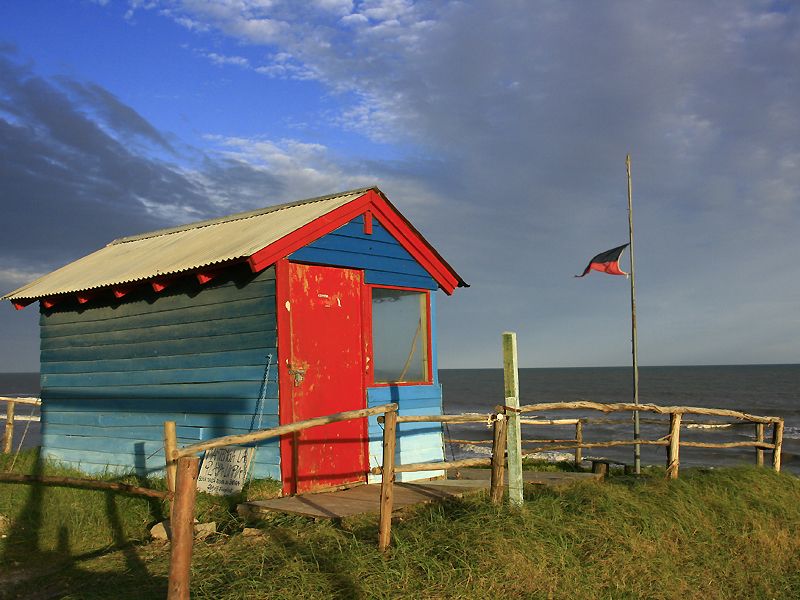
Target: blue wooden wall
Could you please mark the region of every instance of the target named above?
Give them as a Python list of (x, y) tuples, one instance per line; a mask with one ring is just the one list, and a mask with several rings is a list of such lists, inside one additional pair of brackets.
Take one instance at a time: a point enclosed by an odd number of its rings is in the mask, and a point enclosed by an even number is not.
[[(89, 472), (116, 471), (156, 472), (164, 468), (163, 421), (175, 420), (181, 446), (218, 436), (246, 432), (251, 428), (262, 391), (267, 395), (263, 405), (262, 429), (278, 425), (276, 328), (274, 268), (253, 276), (243, 264), (203, 287), (190, 277), (159, 294), (143, 289), (135, 298), (122, 302), (92, 303), (86, 307), (69, 306), (41, 312), (41, 387), (44, 454)], [(255, 476), (280, 479), (278, 440), (261, 443), (256, 452)], [(267, 356), (273, 355), (269, 381), (263, 390)]]
[[(43, 447), (45, 455), (91, 472), (114, 471), (159, 472), (164, 464), (162, 435), (164, 420), (176, 421), (179, 445), (250, 430), (262, 390), (268, 354), (273, 357), (260, 428), (278, 425), (278, 400), (274, 268), (253, 276), (244, 265), (232, 268), (225, 277), (200, 287), (191, 277), (159, 294), (144, 289), (125, 301), (61, 306), (41, 314), (41, 360), (43, 412)], [(358, 218), (292, 254), (291, 260), (364, 270), (367, 283), (437, 290), (437, 283), (376, 220), (371, 235), (363, 234), (363, 217)], [(435, 293), (431, 293), (433, 385), (376, 387), (368, 390), (368, 406), (398, 401), (401, 414), (441, 414), (442, 395), (437, 376)], [(441, 424), (402, 424), (399, 429), (397, 463), (443, 460)], [(255, 475), (281, 479), (278, 440), (265, 442), (258, 447)], [(381, 429), (374, 417), (369, 424), (371, 467), (382, 462)], [(401, 474), (400, 480), (438, 476), (442, 471)]]
[[(373, 233), (369, 235), (363, 232), (363, 216), (358, 218), (292, 254), (290, 259), (319, 264), (364, 269), (366, 283), (437, 290), (436, 282), (377, 220), (373, 220)], [(431, 324), (433, 385), (409, 386), (381, 386), (368, 389), (368, 406), (372, 407), (391, 402), (398, 402), (400, 415), (426, 415), (442, 413), (442, 390), (438, 382), (436, 342), (435, 293), (431, 292)], [(397, 463), (431, 462), (444, 460), (442, 426), (436, 423), (406, 424), (398, 425)], [(382, 430), (374, 416), (369, 421), (369, 461), (371, 467), (382, 465)], [(443, 471), (398, 474), (399, 482), (442, 476)], [(374, 481), (380, 477), (369, 476)]]

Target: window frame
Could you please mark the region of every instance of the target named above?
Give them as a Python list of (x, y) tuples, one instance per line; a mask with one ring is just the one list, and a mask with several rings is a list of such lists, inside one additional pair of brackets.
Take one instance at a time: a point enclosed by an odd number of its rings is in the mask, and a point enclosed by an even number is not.
[[(433, 385), (432, 335), (431, 324), (432, 319), (431, 310), (431, 290), (411, 287), (379, 284), (364, 284), (368, 293), (363, 294), (363, 320), (364, 330), (363, 335), (365, 359), (365, 386), (370, 388), (408, 386)], [(425, 330), (426, 334), (424, 338), (425, 350), (425, 379), (421, 381), (385, 382), (376, 381), (374, 371), (373, 334), (373, 316), (372, 312), (373, 300), (373, 292), (374, 288), (422, 293), (424, 298), (425, 322)]]

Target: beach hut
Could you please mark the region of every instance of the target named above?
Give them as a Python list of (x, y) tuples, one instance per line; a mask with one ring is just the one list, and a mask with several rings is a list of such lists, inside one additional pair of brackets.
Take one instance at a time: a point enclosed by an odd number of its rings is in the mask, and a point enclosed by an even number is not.
[[(119, 239), (4, 296), (19, 309), (38, 300), (40, 311), (43, 454), (88, 472), (117, 471), (156, 472), (164, 468), (162, 427), (165, 420), (176, 421), (179, 445), (344, 411), (397, 401), (401, 414), (440, 414), (443, 395), (437, 377), (435, 291), (449, 294), (466, 283), (378, 189), (364, 188)], [(293, 438), (268, 441), (257, 446), (252, 466), (256, 476), (282, 480), (284, 493), (297, 493), (368, 480), (368, 469), (381, 463), (381, 430), (375, 418), (334, 424), (306, 431)], [(398, 431), (398, 462), (443, 460), (442, 427), (429, 424), (403, 424)], [(436, 471), (409, 475), (422, 479), (442, 474)]]

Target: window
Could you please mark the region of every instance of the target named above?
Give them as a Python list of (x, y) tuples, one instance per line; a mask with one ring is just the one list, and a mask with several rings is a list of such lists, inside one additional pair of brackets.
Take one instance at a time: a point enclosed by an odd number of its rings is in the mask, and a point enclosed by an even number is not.
[(372, 291), (372, 328), (373, 370), (375, 383), (429, 382), (428, 325), (428, 296), (427, 292), (374, 287)]

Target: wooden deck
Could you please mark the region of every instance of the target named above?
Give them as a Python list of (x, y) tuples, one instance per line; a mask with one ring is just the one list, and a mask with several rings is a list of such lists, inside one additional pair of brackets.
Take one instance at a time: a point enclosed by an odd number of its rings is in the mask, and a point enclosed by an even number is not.
[[(379, 514), (380, 484), (369, 484), (338, 491), (314, 493), (243, 503), (236, 508), (240, 515), (254, 517), (276, 513), (285, 513), (318, 518), (333, 519), (363, 514)], [(489, 489), (490, 483), (490, 469), (461, 469), (460, 474), (461, 478), (420, 482), (394, 483), (394, 511), (408, 506), (455, 498)], [(555, 487), (562, 487), (581, 481), (601, 479), (599, 475), (591, 473), (576, 473), (556, 472), (542, 473), (523, 471), (525, 483)]]

